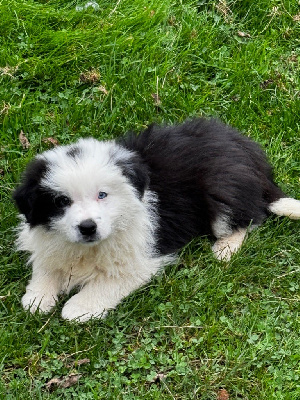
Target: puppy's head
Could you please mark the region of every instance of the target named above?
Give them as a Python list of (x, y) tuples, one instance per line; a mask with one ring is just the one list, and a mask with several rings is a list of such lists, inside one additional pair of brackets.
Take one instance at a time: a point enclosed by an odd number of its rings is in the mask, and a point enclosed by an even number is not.
[(39, 155), (28, 165), (20, 185), (14, 192), (13, 197), (21, 214), (23, 214), (31, 228), (39, 226), (61, 235), (62, 239), (76, 243), (96, 243), (107, 238), (115, 232), (128, 229), (142, 206), (143, 196), (149, 181), (148, 172), (146, 167), (138, 156), (113, 142), (102, 142), (92, 139), (82, 139), (74, 145), (59, 147)]

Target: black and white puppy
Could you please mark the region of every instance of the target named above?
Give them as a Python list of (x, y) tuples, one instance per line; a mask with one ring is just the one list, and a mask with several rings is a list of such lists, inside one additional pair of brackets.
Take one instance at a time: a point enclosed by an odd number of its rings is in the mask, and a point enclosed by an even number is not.
[(212, 248), (217, 258), (228, 260), (241, 246), (249, 230), (261, 224), (270, 212), (296, 219), (300, 219), (300, 201), (287, 197), (273, 181), (271, 168), (259, 146), (233, 129), (215, 120), (196, 119), (177, 126), (152, 126), (138, 135), (130, 134), (118, 141), (101, 142), (92, 138), (80, 140), (74, 144), (55, 148), (37, 156), (28, 166), (21, 183), (14, 193), (14, 199), (24, 220), (19, 225), (18, 248), (31, 254), (29, 261), (33, 267), (32, 277), (22, 301), (24, 308), (48, 312), (55, 304), (59, 293), (68, 292), (76, 286), (80, 287), (79, 292), (71, 297), (63, 307), (62, 314), (64, 319), (85, 321), (92, 317), (103, 317), (108, 310), (113, 308), (126, 296), (145, 283), (165, 265), (173, 261), (176, 252), (194, 238), (200, 235), (211, 235), (217, 239)]

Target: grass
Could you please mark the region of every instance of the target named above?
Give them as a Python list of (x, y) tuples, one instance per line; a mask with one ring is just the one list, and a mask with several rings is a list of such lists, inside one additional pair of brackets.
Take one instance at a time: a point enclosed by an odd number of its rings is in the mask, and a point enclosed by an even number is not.
[[(49, 148), (49, 137), (64, 145), (82, 136), (92, 136), (102, 139), (116, 137), (129, 129), (138, 130), (152, 122), (174, 123), (196, 115), (213, 115), (237, 127), (262, 145), (274, 166), (276, 179), (288, 195), (300, 198), (299, 180), (300, 164), (299, 93), (300, 31), (298, 2), (270, 0), (249, 1), (149, 0), (98, 1), (99, 8), (78, 9), (84, 2), (53, 0), (2, 0), (0, 11), (0, 175), (1, 180), (0, 371), (0, 393), (2, 399), (221, 399), (221, 388), (233, 399), (279, 399), (295, 400), (300, 398), (300, 353), (299, 324), (300, 246), (299, 223), (277, 218), (271, 219), (253, 233), (239, 254), (228, 265), (217, 262), (212, 256), (208, 239), (197, 239), (182, 251), (178, 265), (172, 266), (128, 298), (104, 320), (79, 325), (63, 321), (60, 316), (62, 303), (49, 315), (31, 315), (21, 310), (20, 299), (30, 276), (30, 269), (25, 267), (26, 257), (14, 251), (16, 211), (11, 201), (11, 193), (26, 163), (37, 153)], [(73, 373), (78, 382), (68, 387), (46, 386), (52, 378), (67, 378)], [(18, 140), (22, 130), (31, 144), (27, 150)]]

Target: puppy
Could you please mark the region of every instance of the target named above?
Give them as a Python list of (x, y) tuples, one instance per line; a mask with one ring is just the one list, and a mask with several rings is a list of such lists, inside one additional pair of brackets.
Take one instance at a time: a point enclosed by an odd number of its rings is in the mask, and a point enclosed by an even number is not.
[(261, 224), (270, 213), (300, 219), (300, 201), (287, 197), (273, 181), (271, 168), (259, 146), (233, 129), (215, 120), (195, 119), (176, 126), (152, 126), (138, 135), (130, 134), (120, 140), (101, 142), (95, 139), (82, 139), (74, 144), (55, 148), (39, 155), (28, 165), (20, 185), (15, 191), (13, 197), (23, 219), (19, 226), (18, 249), (30, 252), (29, 261), (33, 266), (32, 277), (22, 301), (24, 308), (33, 311), (48, 312), (56, 303), (59, 293), (68, 292), (75, 287), (80, 287), (78, 293), (72, 296), (63, 307), (62, 317), (69, 320), (85, 321), (93, 317), (103, 317), (108, 310), (114, 308), (126, 296), (145, 283), (166, 264), (174, 262), (176, 252), (192, 239), (201, 235), (212, 235), (216, 240), (212, 249), (218, 259), (227, 260), (240, 248), (249, 230)]

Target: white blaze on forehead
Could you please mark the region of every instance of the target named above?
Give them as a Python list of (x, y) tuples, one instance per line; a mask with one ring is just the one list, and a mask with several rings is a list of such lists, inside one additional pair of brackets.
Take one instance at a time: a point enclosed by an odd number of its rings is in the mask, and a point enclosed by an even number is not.
[[(101, 142), (91, 138), (89, 139), (82, 139), (73, 145), (69, 146), (55, 148), (44, 153), (43, 156), (50, 164), (50, 168), (42, 180), (41, 184), (54, 190), (68, 195), (75, 199), (80, 199), (87, 196), (96, 195), (98, 191), (120, 190), (122, 185), (126, 180), (117, 166), (115, 161), (124, 160), (130, 158), (131, 153), (125, 149), (118, 146), (113, 141), (107, 142)], [(71, 155), (73, 150), (75, 155)]]

